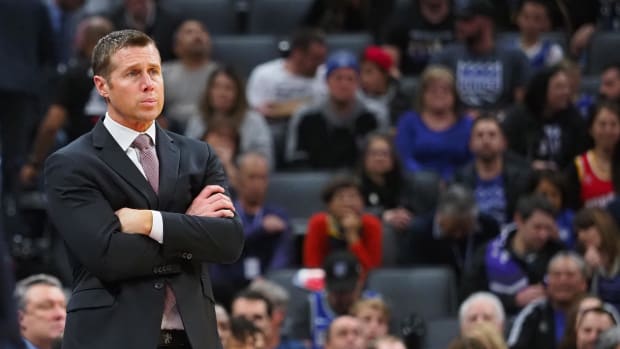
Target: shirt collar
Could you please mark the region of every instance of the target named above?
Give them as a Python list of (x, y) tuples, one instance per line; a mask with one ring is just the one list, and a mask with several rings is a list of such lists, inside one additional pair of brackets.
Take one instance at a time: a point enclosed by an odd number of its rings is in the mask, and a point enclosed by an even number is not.
[(155, 146), (156, 142), (156, 131), (155, 122), (153, 122), (149, 128), (144, 132), (139, 132), (122, 125), (112, 119), (106, 111), (105, 117), (103, 123), (106, 128), (110, 133), (114, 139), (125, 153), (139, 134), (144, 133), (150, 136)]

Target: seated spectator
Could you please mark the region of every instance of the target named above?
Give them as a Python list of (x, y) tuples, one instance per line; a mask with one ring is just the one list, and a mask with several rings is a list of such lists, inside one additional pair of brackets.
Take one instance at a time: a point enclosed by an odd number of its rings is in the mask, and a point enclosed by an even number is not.
[(499, 227), (494, 219), (479, 212), (472, 192), (462, 186), (454, 185), (445, 190), (440, 196), (436, 212), (415, 218), (412, 227), (405, 237), (406, 242), (401, 245), (398, 257), (399, 263), (403, 265), (443, 265), (451, 267), (459, 279), (472, 265), (475, 250), (497, 235), (499, 231)]
[(231, 334), (230, 338), (227, 341), (227, 346), (222, 349), (266, 349), (265, 344), (265, 337), (260, 328), (255, 325), (252, 321), (243, 317), (233, 317), (230, 322)]
[(238, 294), (233, 300), (231, 304), (231, 313), (233, 317), (243, 317), (252, 322), (261, 330), (265, 338), (264, 349), (284, 349), (288, 348), (299, 349), (305, 348), (300, 342), (289, 340), (284, 341), (280, 336), (280, 332), (279, 323), (274, 322), (274, 306), (270, 299), (261, 292), (252, 290), (246, 290)]
[(328, 256), (322, 267), (325, 272), (325, 290), (314, 292), (309, 295), (307, 305), (302, 313), (295, 315), (294, 322), (295, 338), (311, 340), (313, 349), (322, 348), (326, 343), (326, 333), (331, 323), (336, 317), (349, 314), (352, 306), (361, 299), (380, 297), (377, 293), (370, 290), (363, 290), (365, 278), (361, 265), (354, 255), (346, 251), (339, 251)]
[(364, 212), (364, 204), (361, 189), (357, 179), (341, 176), (333, 179), (323, 190), (322, 199), (327, 208), (326, 212), (317, 213), (310, 218), (303, 244), (303, 266), (311, 268), (316, 268), (324, 264), (326, 257), (335, 251), (348, 250), (354, 254), (366, 272), (381, 265), (382, 241), (382, 231), (381, 222), (374, 216)]
[(482, 323), (487, 323), (495, 328), (500, 334), (504, 332), (504, 328), (505, 316), (504, 309), (499, 299), (494, 294), (487, 292), (476, 292), (468, 297), (461, 305), (459, 309), (459, 322), (461, 335), (466, 335), (476, 326)]
[(409, 227), (412, 219), (411, 198), (407, 197), (405, 189), (407, 182), (403, 175), (392, 141), (392, 137), (383, 133), (372, 133), (367, 139), (362, 153), (361, 166), (361, 184), (366, 210), (382, 218), (383, 222), (401, 232)]
[(507, 226), (501, 234), (476, 252), (472, 267), (463, 282), (462, 286), (465, 295), (475, 291), (489, 291), (498, 296), (508, 314), (513, 315), (537, 299), (544, 296), (546, 290), (543, 284), (548, 263), (555, 254), (563, 248), (562, 244), (552, 239), (553, 234), (556, 229), (554, 218), (554, 209), (548, 201), (538, 196), (527, 196), (519, 199), (514, 218), (514, 225)]
[(244, 249), (238, 261), (232, 264), (223, 264), (211, 265), (210, 271), (216, 297), (219, 301), (226, 302), (232, 294), (246, 286), (254, 279), (274, 270), (285, 268), (291, 265), (293, 251), (291, 225), (288, 217), (282, 209), (266, 202), (266, 194), (269, 181), (269, 167), (266, 159), (262, 154), (249, 152), (241, 156), (238, 162), (236, 196), (234, 203), (235, 208), (244, 226), (245, 238)]
[(600, 77), (601, 79), (599, 90), (600, 96), (606, 99), (618, 102), (620, 102), (620, 63), (612, 63), (605, 67), (602, 72)]
[(363, 332), (363, 328), (360, 322), (357, 318), (347, 315), (343, 315), (334, 319), (326, 332), (324, 349), (365, 349), (367, 345), (364, 340)]
[(508, 141), (509, 149), (522, 156), (532, 163), (533, 169), (563, 169), (580, 153), (584, 150), (585, 134), (583, 120), (578, 111), (570, 101), (570, 88), (567, 74), (559, 68), (548, 68), (540, 71), (529, 82), (523, 105), (519, 105), (509, 111), (503, 125)]
[(232, 195), (234, 196), (238, 186), (236, 160), (239, 153), (239, 134), (237, 130), (232, 124), (230, 120), (223, 119), (225, 120), (214, 120), (204, 135), (203, 140), (210, 145), (215, 152), (227, 175)]
[(597, 349), (616, 349), (620, 348), (620, 326), (615, 326), (606, 330), (600, 334), (597, 340), (596, 344), (594, 348)]
[(590, 287), (591, 292), (599, 296), (603, 301), (611, 304), (620, 312), (620, 231), (613, 218), (610, 214), (603, 209), (597, 208), (586, 208), (579, 212), (575, 215), (574, 223), (578, 241), (577, 248), (578, 252), (582, 254), (592, 274)]
[(447, 348), (448, 349), (487, 349), (484, 343), (479, 339), (475, 337), (458, 337), (451, 341)]
[(395, 126), (398, 118), (405, 111), (410, 108), (410, 100), (399, 88), (398, 80), (394, 79), (391, 75), (393, 68), (393, 60), (388, 52), (377, 46), (368, 46), (364, 51), (361, 59), (360, 80), (360, 94), (363, 101), (370, 110), (374, 111), (378, 118), (382, 120), (381, 123)]
[(71, 61), (66, 70), (59, 78), (58, 86), (52, 94), (52, 101), (38, 128), (37, 134), (31, 147), (27, 162), (23, 165), (20, 171), (20, 180), (22, 185), (29, 186), (35, 184), (47, 156), (56, 145), (60, 133), (64, 133), (66, 143), (70, 142), (90, 130), (98, 119), (105, 114), (106, 110), (105, 102), (96, 91), (93, 84), (93, 79), (90, 73), (91, 65), (90, 59), (95, 45), (99, 39), (113, 30), (111, 22), (104, 18), (95, 16), (84, 19), (78, 26), (75, 39), (78, 52), (75, 60)]
[(487, 0), (473, 0), (457, 11), (457, 32), (464, 44), (452, 45), (447, 47), (432, 58), (432, 63), (445, 65), (455, 73), (457, 89), (461, 102), (475, 113), (480, 110), (490, 110), (499, 111), (522, 99), (524, 87), (529, 75), (529, 64), (524, 54), (515, 48), (497, 47), (494, 36), (494, 27), (495, 7)]
[(169, 129), (182, 134), (186, 131), (187, 123), (191, 116), (200, 115), (199, 108), (200, 100), (203, 95), (210, 76), (217, 67), (216, 63), (211, 60), (211, 38), (209, 33), (201, 22), (194, 20), (185, 20), (176, 31), (174, 38), (174, 52), (177, 59), (162, 63), (162, 72), (165, 83), (165, 109), (163, 113), (169, 123)]
[(231, 67), (222, 67), (216, 69), (211, 73), (204, 92), (201, 96), (200, 104), (201, 114), (192, 116), (188, 122), (185, 135), (194, 138), (202, 138), (205, 132), (216, 122), (226, 119), (239, 135), (239, 153), (242, 154), (249, 151), (253, 151), (263, 154), (268, 160), (269, 165), (273, 166), (273, 141), (269, 127), (263, 117), (248, 107), (243, 85), (241, 79)]
[(576, 238), (573, 225), (574, 211), (568, 207), (567, 198), (568, 188), (564, 177), (561, 172), (550, 170), (533, 171), (532, 173), (527, 192), (531, 194), (536, 194), (545, 198), (553, 207), (555, 211), (557, 234), (553, 234), (552, 238), (560, 241), (569, 249), (574, 249), (576, 242)]
[(520, 34), (518, 42), (515, 43), (520, 50), (526, 55), (533, 70), (554, 66), (562, 60), (564, 55), (562, 49), (559, 44), (547, 39), (542, 38), (542, 34), (550, 29), (549, 9), (545, 0), (525, 0), (520, 3), (516, 21)]
[(607, 310), (613, 310), (614, 318), (618, 319), (617, 314), (612, 305), (604, 304), (600, 298), (594, 295), (586, 295), (577, 302), (576, 303), (569, 312), (567, 317), (564, 335), (559, 346), (560, 349), (576, 349), (576, 324), (581, 321), (582, 316), (586, 310), (597, 308), (604, 308)]
[(148, 0), (123, 0), (121, 4), (103, 15), (109, 18), (117, 29), (135, 29), (143, 32), (150, 36), (155, 41), (162, 60), (166, 61), (174, 58), (173, 49), (173, 37), (176, 29), (181, 22), (181, 18), (180, 14), (169, 10), (169, 7), (161, 6), (162, 1)]
[(581, 115), (583, 119), (587, 120), (592, 112), (593, 107), (596, 101), (597, 93), (593, 94), (587, 91), (582, 91), (582, 68), (576, 61), (566, 58), (565, 58), (556, 65), (561, 69), (564, 70), (569, 80), (569, 83), (571, 99), (573, 103)]
[(15, 298), (17, 302), (19, 322), (22, 336), (26, 345), (27, 349), (52, 349), (61, 341), (65, 327), (67, 300), (60, 281), (53, 276), (42, 274), (37, 275), (33, 275), (21, 280), (16, 284), (15, 291)]
[(385, 47), (394, 57), (401, 74), (408, 76), (417, 76), (425, 69), (431, 57), (442, 50), (446, 45), (454, 41), (454, 19), (451, 0), (419, 0), (417, 1), (410, 1), (408, 10), (395, 13), (385, 34)]
[(578, 208), (582, 206), (589, 207), (605, 207), (616, 197), (612, 179), (615, 173), (620, 173), (620, 165), (615, 161), (620, 155), (620, 106), (614, 102), (601, 102), (595, 112), (588, 121), (588, 127), (589, 135), (592, 141), (592, 147), (584, 153), (577, 156), (569, 167), (567, 174), (569, 186), (575, 194), (570, 198), (571, 207)]
[(386, 124), (382, 124), (378, 117), (365, 107), (357, 95), (357, 90), (359, 86), (359, 64), (354, 55), (347, 51), (339, 51), (329, 56), (326, 66), (326, 78), (328, 90), (328, 96), (326, 100), (318, 104), (301, 109), (295, 114), (290, 122), (286, 147), (286, 160), (290, 165), (306, 166), (315, 169), (332, 169), (342, 167), (351, 168), (358, 157), (360, 145), (367, 134), (379, 128), (385, 128)]
[(378, 338), (370, 348), (371, 349), (407, 349), (402, 339), (391, 335), (387, 335)]
[(515, 320), (507, 341), (508, 345), (511, 349), (520, 349), (543, 348), (556, 349), (566, 329), (566, 323), (568, 312), (571, 308), (584, 294), (587, 288), (586, 265), (582, 258), (573, 252), (559, 252), (550, 261), (547, 268), (547, 286), (544, 292), (545, 297), (531, 303), (521, 311)]
[(515, 155), (506, 152), (507, 148), (506, 139), (500, 124), (496, 117), (490, 115), (477, 117), (474, 121), (469, 142), (469, 149), (474, 157), (473, 161), (463, 167), (456, 172), (454, 181), (467, 187), (474, 192), (477, 204), (481, 212), (494, 218), (500, 226), (511, 221), (514, 214), (517, 198), (523, 191), (527, 183), (529, 172), (529, 167), (526, 162)]
[(610, 312), (603, 308), (590, 308), (592, 309), (585, 310), (580, 319), (576, 325), (576, 349), (593, 349), (595, 346), (601, 333), (618, 325), (617, 321)]
[(442, 67), (433, 66), (427, 68), (422, 75), (418, 91), (416, 111), (409, 111), (401, 116), (398, 123), (395, 143), (405, 171), (413, 172), (426, 170), (436, 172), (446, 181), (451, 179), (456, 168), (464, 165), (471, 159), (467, 147), (473, 121), (459, 110), (455, 85), (454, 77), (450, 71)]
[(489, 323), (480, 323), (473, 326), (466, 335), (466, 337), (475, 338), (481, 341), (484, 345), (485, 349), (509, 349), (506, 343), (502, 332), (496, 327)]
[(327, 48), (323, 34), (315, 30), (303, 29), (294, 33), (290, 41), (290, 52), (286, 58), (279, 58), (256, 66), (251, 73), (247, 85), (247, 96), (249, 105), (265, 117), (270, 118), (287, 118), (292, 115), (303, 105), (318, 100), (323, 92), (323, 82), (317, 74), (317, 68), (324, 62), (327, 52)]
[(215, 312), (217, 327), (217, 331), (223, 348), (226, 348), (228, 340), (231, 334), (230, 331), (230, 318), (228, 313), (224, 307), (219, 304), (215, 304)]
[(368, 346), (373, 346), (378, 339), (388, 334), (390, 319), (390, 313), (387, 304), (382, 300), (378, 298), (371, 298), (358, 301), (353, 306), (351, 310), (351, 315), (352, 315), (360, 320), (362, 325), (362, 332)]

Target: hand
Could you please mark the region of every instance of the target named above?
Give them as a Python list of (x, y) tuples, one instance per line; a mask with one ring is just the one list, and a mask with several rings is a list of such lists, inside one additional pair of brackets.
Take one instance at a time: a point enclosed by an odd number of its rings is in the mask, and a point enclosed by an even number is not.
[(194, 200), (186, 212), (186, 214), (204, 217), (221, 218), (230, 218), (234, 217), (234, 212), (235, 210), (231, 200), (225, 193), (225, 189), (218, 185), (207, 185)]
[(286, 222), (282, 219), (275, 215), (271, 214), (267, 215), (263, 218), (262, 225), (263, 228), (266, 232), (274, 234), (282, 232), (287, 228)]
[(588, 44), (592, 35), (594, 34), (595, 30), (595, 26), (591, 24), (585, 24), (578, 29), (573, 36), (570, 42), (570, 51), (574, 56), (578, 56), (582, 51)]
[(600, 254), (596, 247), (592, 246), (591, 246), (589, 247), (588, 247), (584, 255), (584, 259), (588, 265), (592, 270), (595, 270), (602, 266), (602, 261), (601, 256)]
[(553, 161), (535, 160), (533, 160), (531, 165), (533, 170), (557, 170), (557, 166)]
[(383, 220), (387, 223), (392, 226), (397, 230), (400, 231), (404, 230), (408, 227), (411, 222), (413, 216), (407, 209), (401, 208), (386, 210), (383, 215)]
[(142, 210), (127, 208), (121, 208), (114, 213), (118, 218), (121, 224), (121, 232), (129, 234), (136, 234), (149, 235), (152, 229), (152, 212), (149, 210)]
[(345, 238), (349, 244), (353, 244), (359, 241), (360, 237), (359, 236), (359, 231), (361, 227), (361, 220), (359, 215), (352, 210), (350, 210), (343, 215), (340, 221), (340, 224), (344, 230)]
[(20, 173), (20, 182), (25, 186), (29, 186), (34, 184), (39, 174), (39, 170), (33, 165), (31, 164), (26, 164), (22, 166)]
[(542, 285), (536, 284), (537, 285), (532, 285), (518, 292), (515, 298), (516, 302), (519, 307), (523, 307), (533, 301), (537, 299), (545, 296), (545, 291)]

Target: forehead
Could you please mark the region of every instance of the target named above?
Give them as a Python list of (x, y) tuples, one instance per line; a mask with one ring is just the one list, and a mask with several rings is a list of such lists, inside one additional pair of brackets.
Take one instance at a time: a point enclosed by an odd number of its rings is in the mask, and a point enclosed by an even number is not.
[(244, 314), (267, 313), (267, 306), (264, 301), (256, 299), (239, 298), (234, 301), (233, 305), (232, 310), (234, 314)]
[(579, 272), (579, 267), (573, 259), (568, 257), (560, 258), (552, 262), (549, 266), (549, 272), (562, 273), (575, 273)]
[(55, 286), (44, 284), (37, 284), (29, 287), (25, 295), (26, 301), (33, 303), (44, 301), (51, 299), (58, 300), (65, 300), (65, 296), (61, 289)]
[(206, 32), (206, 31), (203, 25), (199, 21), (193, 20), (189, 20), (182, 23), (179, 29), (179, 32), (183, 32), (198, 31)]
[(145, 46), (130, 46), (124, 47), (118, 50), (112, 55), (110, 60), (113, 70), (121, 69), (136, 65), (161, 66), (161, 60), (158, 49), (152, 43)]
[(495, 131), (499, 132), (500, 128), (498, 122), (491, 120), (482, 120), (475, 123), (474, 128), (474, 132), (495, 132)]
[(361, 325), (360, 324), (359, 320), (353, 317), (351, 317), (347, 316), (346, 318), (336, 319), (333, 324), (333, 330), (336, 331), (341, 332), (346, 331), (359, 330)]
[(467, 315), (470, 315), (469, 316), (482, 313), (487, 314), (493, 314), (494, 312), (494, 307), (492, 303), (491, 305), (491, 302), (481, 299), (473, 301), (467, 310)]
[(599, 327), (612, 327), (613, 323), (609, 315), (607, 314), (590, 311), (584, 314), (582, 318), (581, 327), (587, 326), (590, 327), (596, 326)]

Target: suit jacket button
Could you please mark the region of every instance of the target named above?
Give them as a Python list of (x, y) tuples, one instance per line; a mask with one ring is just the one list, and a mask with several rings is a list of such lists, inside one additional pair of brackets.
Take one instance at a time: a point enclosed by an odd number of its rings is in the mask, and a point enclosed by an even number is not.
[(162, 289), (164, 286), (165, 285), (161, 282), (157, 282), (154, 284), (154, 288), (160, 290), (158, 289)]

